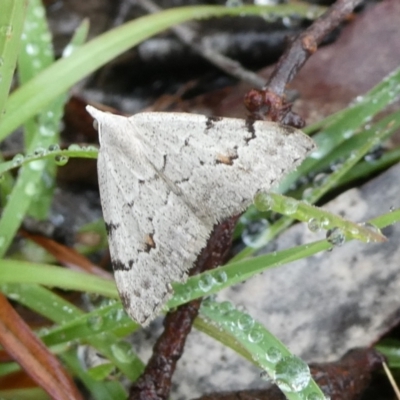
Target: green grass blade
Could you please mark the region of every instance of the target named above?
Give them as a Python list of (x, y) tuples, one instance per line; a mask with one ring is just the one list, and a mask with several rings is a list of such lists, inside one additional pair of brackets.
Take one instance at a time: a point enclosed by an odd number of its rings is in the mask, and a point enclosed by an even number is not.
[(279, 16), (291, 15), (295, 13), (301, 15), (307, 15), (311, 6), (299, 3), (289, 5), (267, 6), (247, 6), (232, 8), (217, 6), (208, 6), (186, 7), (171, 9), (155, 14), (139, 18), (107, 32), (92, 40), (77, 50), (68, 58), (59, 60), (22, 87), (18, 89), (11, 95), (6, 107), (6, 113), (3, 123), (0, 127), (0, 140), (4, 139), (7, 135), (29, 118), (37, 114), (54, 99), (64, 93), (76, 83), (97, 69), (113, 59), (125, 51), (146, 39), (174, 25), (191, 20), (230, 15), (257, 15), (269, 13)]

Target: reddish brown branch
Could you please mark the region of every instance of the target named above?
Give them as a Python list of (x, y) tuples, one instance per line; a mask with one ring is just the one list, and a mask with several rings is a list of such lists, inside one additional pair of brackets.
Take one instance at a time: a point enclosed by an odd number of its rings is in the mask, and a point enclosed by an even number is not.
[(363, 0), (337, 0), (330, 8), (307, 29), (295, 39), (281, 57), (267, 83), (263, 89), (259, 90), (254, 89), (248, 92), (245, 98), (245, 103), (247, 108), (251, 113), (263, 118), (281, 122), (299, 127), (302, 123), (290, 110), (290, 106), (285, 101), (285, 90), (287, 85), (295, 76), (311, 55), (316, 52), (318, 46), (327, 34), (337, 27)]
[[(197, 299), (187, 304), (180, 306), (176, 311), (168, 313), (164, 321), (164, 331), (157, 341), (153, 349), (153, 353), (148, 363), (144, 372), (135, 384), (131, 387), (129, 400), (159, 400), (168, 398), (171, 386), (172, 376), (174, 372), (178, 361), (182, 355), (187, 336), (190, 333), (193, 322), (197, 315), (201, 304), (201, 299)], [(234, 217), (216, 226), (208, 242), (207, 246), (201, 253), (194, 267), (191, 272), (192, 275), (208, 270), (212, 269), (224, 263), (228, 255), (232, 241), (232, 237), (237, 218), (238, 217)]]

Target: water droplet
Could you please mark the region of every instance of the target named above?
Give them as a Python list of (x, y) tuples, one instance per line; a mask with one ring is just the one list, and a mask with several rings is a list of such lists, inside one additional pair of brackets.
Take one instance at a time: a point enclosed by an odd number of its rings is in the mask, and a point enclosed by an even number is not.
[(214, 279), (216, 283), (220, 285), (226, 282), (228, 278), (227, 273), (224, 271), (219, 271), (217, 270), (214, 275)]
[(304, 190), (302, 195), (302, 199), (307, 202), (311, 199), (314, 191), (312, 187), (309, 187)]
[(50, 126), (45, 125), (41, 125), (39, 128), (39, 131), (40, 135), (47, 137), (53, 137), (55, 134), (55, 130)]
[(43, 7), (39, 6), (35, 7), (34, 7), (32, 11), (33, 11), (33, 14), (36, 18), (41, 19), (45, 16), (45, 12)]
[(35, 56), (39, 54), (39, 47), (36, 45), (32, 43), (28, 43), (25, 49), (27, 54), (33, 56)]
[(313, 180), (313, 185), (316, 187), (320, 187), (324, 185), (329, 177), (329, 175), (324, 173), (318, 173)]
[(70, 56), (77, 48), (78, 47), (73, 44), (69, 43), (64, 49), (62, 53), (62, 57), (65, 58)]
[(5, 38), (10, 38), (13, 32), (13, 27), (10, 25), (4, 25), (0, 27), (0, 34), (1, 34), (7, 37)]
[(251, 330), (248, 335), (248, 340), (252, 343), (257, 343), (261, 342), (264, 336), (263, 332), (260, 330), (256, 328), (255, 328)]
[(128, 342), (122, 341), (111, 345), (111, 350), (115, 358), (119, 360), (119, 361), (123, 363), (127, 363), (131, 362), (134, 358), (134, 354), (132, 350), (132, 347)]
[(34, 171), (42, 171), (44, 169), (45, 165), (45, 161), (43, 160), (34, 160), (36, 161), (31, 161), (29, 164), (29, 168)]
[(103, 322), (103, 317), (99, 315), (93, 315), (88, 318), (87, 323), (90, 329), (91, 329), (96, 332), (101, 330), (103, 326), (104, 320)]
[(90, 145), (88, 146), (87, 146), (85, 150), (88, 151), (92, 151), (97, 152), (98, 150), (98, 148), (96, 146)]
[(259, 219), (261, 220), (254, 221), (249, 223), (243, 231), (242, 234), (242, 239), (245, 245), (251, 247), (256, 245), (260, 237), (268, 227), (269, 226), (269, 222), (265, 219)]
[(327, 239), (329, 243), (330, 243), (334, 246), (340, 246), (344, 244), (345, 240), (345, 236), (343, 232), (340, 228), (335, 227), (327, 231), (326, 236)]
[(64, 155), (58, 155), (55, 157), (55, 161), (58, 166), (62, 166), (66, 165), (69, 159), (69, 157)]
[(290, 198), (288, 198), (284, 200), (283, 205), (283, 213), (287, 215), (290, 215), (295, 214), (298, 208), (298, 201), (295, 201), (297, 200)]
[(268, 371), (262, 371), (260, 374), (260, 378), (265, 381), (267, 382), (271, 382), (272, 380), (268, 373), (266, 372)]
[(214, 281), (213, 277), (209, 274), (204, 274), (199, 281), (198, 285), (201, 291), (202, 290), (204, 292), (208, 292), (212, 287), (214, 285)]
[(280, 388), (285, 391), (290, 392), (297, 392), (301, 391), (307, 387), (309, 383), (311, 378), (310, 371), (308, 365), (304, 361), (299, 358), (295, 356), (288, 356), (283, 358), (276, 364), (274, 374), (274, 379)]
[(273, 197), (268, 194), (269, 193), (259, 192), (261, 193), (257, 193), (254, 197), (254, 204), (256, 208), (260, 211), (269, 211), (272, 207), (274, 203)]
[(311, 218), (308, 222), (308, 228), (311, 232), (316, 233), (320, 231), (321, 229), (321, 225), (320, 221), (316, 218)]
[(50, 151), (51, 152), (60, 150), (60, 148), (59, 144), (51, 144), (50, 146), (49, 144), (48, 151)]
[(33, 154), (35, 155), (33, 156), (41, 156), (46, 154), (46, 150), (44, 148), (40, 147), (39, 147), (35, 149)]
[(80, 146), (76, 144), (71, 144), (70, 146), (69, 144), (68, 150), (73, 151), (80, 151), (82, 150), (81, 146)]
[(21, 165), (25, 158), (24, 157), (22, 154), (17, 154), (13, 157), (12, 162), (12, 166), (15, 167)]
[(343, 138), (348, 139), (354, 135), (354, 130), (348, 130), (342, 133)]
[(325, 228), (330, 225), (330, 219), (327, 217), (322, 217), (320, 220), (321, 227), (324, 228)]
[(219, 309), (222, 314), (226, 314), (234, 310), (234, 306), (228, 301), (224, 301), (219, 304)]
[(37, 190), (37, 186), (32, 182), (28, 182), (26, 186), (24, 191), (27, 196), (32, 196), (36, 194)]
[(245, 332), (249, 330), (254, 326), (255, 322), (253, 318), (250, 315), (246, 314), (242, 314), (238, 319), (237, 324), (240, 330), (244, 331)]
[(282, 354), (279, 349), (273, 346), (271, 346), (267, 351), (265, 355), (267, 361), (268, 361), (275, 364), (276, 363), (280, 361), (282, 357)]

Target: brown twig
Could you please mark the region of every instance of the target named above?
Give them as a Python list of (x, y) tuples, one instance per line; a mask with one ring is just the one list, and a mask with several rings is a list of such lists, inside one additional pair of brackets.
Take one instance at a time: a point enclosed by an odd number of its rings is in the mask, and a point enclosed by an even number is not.
[(327, 34), (337, 27), (363, 0), (337, 0), (329, 9), (308, 28), (295, 39), (281, 57), (267, 83), (261, 90), (254, 89), (248, 92), (245, 98), (245, 103), (247, 108), (253, 115), (274, 121), (278, 121), (300, 127), (299, 124), (305, 124), (296, 116), (291, 111), (291, 105), (287, 104), (285, 100), (285, 90), (287, 85), (294, 77), (312, 54), (316, 51), (318, 46)]
[[(176, 365), (182, 354), (188, 333), (190, 333), (193, 322), (197, 315), (201, 304), (201, 299), (197, 299), (187, 304), (180, 306), (176, 311), (168, 313), (164, 321), (164, 332), (158, 339), (153, 349), (153, 353), (142, 375), (135, 384), (131, 387), (129, 400), (159, 400), (168, 398), (171, 387), (172, 376), (175, 370)], [(222, 264), (226, 261), (231, 245), (234, 228), (237, 221), (238, 217), (233, 217), (216, 226), (208, 242), (207, 247), (203, 250), (198, 258), (194, 267), (191, 271), (191, 276), (204, 271), (212, 269)]]

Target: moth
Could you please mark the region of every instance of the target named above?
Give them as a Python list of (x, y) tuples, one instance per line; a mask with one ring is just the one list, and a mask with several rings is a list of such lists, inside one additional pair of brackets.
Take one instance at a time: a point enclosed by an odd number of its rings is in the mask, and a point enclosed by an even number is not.
[(97, 164), (101, 202), (109, 241), (111, 257), (118, 291), (124, 307), (131, 318), (143, 325), (148, 324), (157, 314), (172, 295), (171, 282), (185, 282), (189, 270), (204, 247), (215, 224), (243, 211), (251, 204), (255, 195), (261, 191), (268, 191), (289, 172), (295, 169), (315, 146), (314, 142), (299, 130), (272, 122), (212, 117), (183, 113), (146, 112), (127, 117), (105, 113), (91, 106), (87, 106), (87, 110), (98, 122), (100, 147)]

